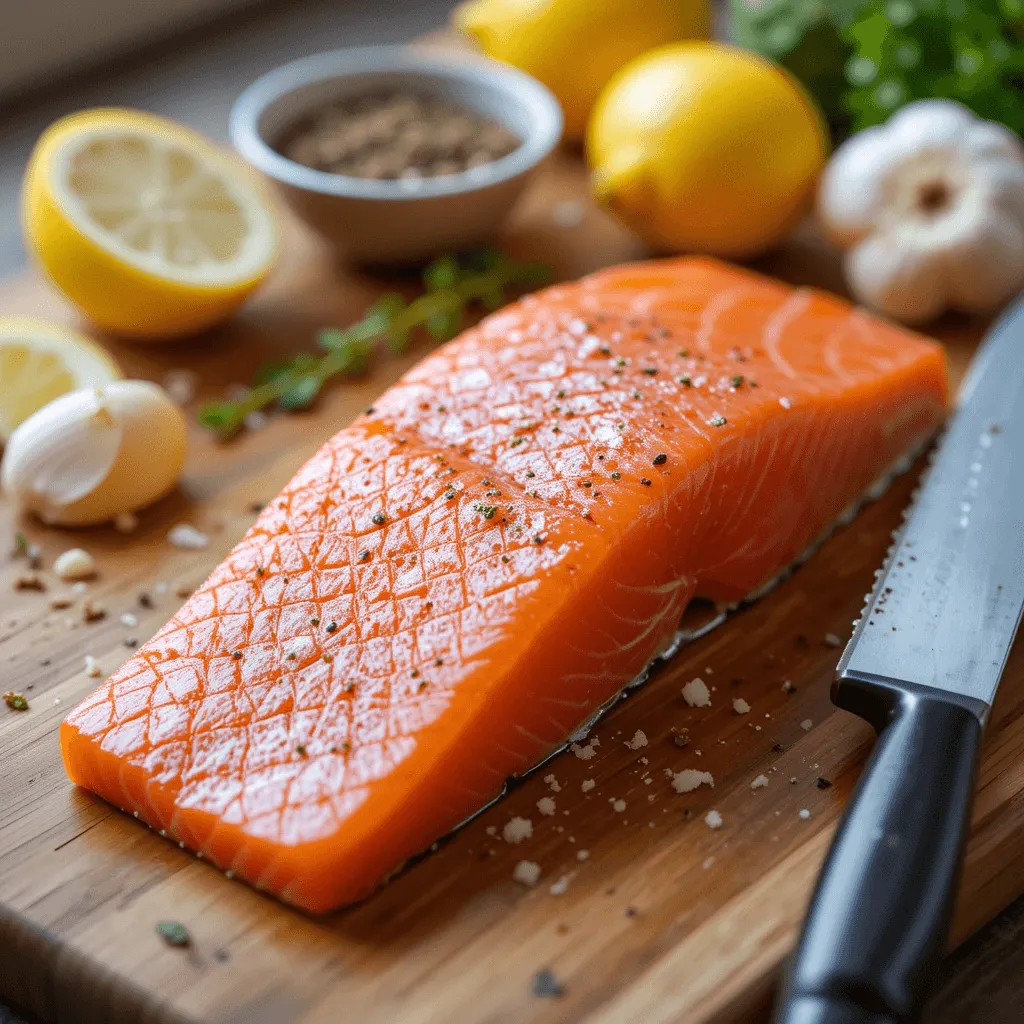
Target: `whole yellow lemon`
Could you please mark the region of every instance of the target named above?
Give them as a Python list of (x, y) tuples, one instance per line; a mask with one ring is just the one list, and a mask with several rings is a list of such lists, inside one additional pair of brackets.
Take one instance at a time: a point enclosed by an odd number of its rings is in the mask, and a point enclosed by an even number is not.
[(486, 55), (519, 68), (537, 78), (553, 92), (562, 105), (567, 137), (582, 137), (592, 105), (613, 74), (633, 58), (663, 43), (709, 36), (710, 17), (708, 0), (495, 0), (469, 0), (458, 8), (453, 19), (458, 29), (474, 38)]
[(722, 43), (694, 42), (659, 47), (629, 63), (609, 83), (598, 100), (588, 126), (586, 143), (594, 196), (657, 251), (694, 251), (734, 258), (750, 257), (778, 244), (805, 212), (828, 154), (828, 138), (822, 117), (808, 96), (787, 72), (763, 57)]

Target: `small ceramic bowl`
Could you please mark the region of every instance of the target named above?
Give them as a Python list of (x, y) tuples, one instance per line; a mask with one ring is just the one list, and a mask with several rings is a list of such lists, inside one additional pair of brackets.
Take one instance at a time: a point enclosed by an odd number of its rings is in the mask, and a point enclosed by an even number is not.
[[(457, 53), (449, 55), (402, 46), (376, 46), (332, 51), (291, 62), (261, 77), (243, 92), (233, 107), (230, 122), (231, 141), (244, 158), (277, 183), (290, 206), (315, 230), (331, 242), (344, 257), (359, 263), (410, 264), (478, 243), (494, 231), (519, 196), (535, 168), (558, 143), (562, 129), (562, 112), (550, 90), (528, 75), (496, 62)], [(498, 160), (458, 173), (409, 181), (364, 179), (311, 169), (281, 155), (274, 147), (295, 124), (324, 106), (368, 87), (404, 86), (439, 96), (500, 122), (523, 141), (517, 149)]]

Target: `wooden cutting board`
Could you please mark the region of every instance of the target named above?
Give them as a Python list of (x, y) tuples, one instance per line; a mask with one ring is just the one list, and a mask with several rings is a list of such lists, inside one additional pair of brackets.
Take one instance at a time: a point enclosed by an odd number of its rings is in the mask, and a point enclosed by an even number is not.
[[(81, 623), (81, 595), (70, 610), (51, 611), (50, 598), (65, 591), (47, 572), (48, 593), (15, 592), (12, 581), (24, 567), (0, 557), (0, 685), (28, 693), (29, 713), (0, 712), (0, 994), (49, 1021), (113, 1024), (143, 1022), (555, 1022), (698, 1022), (760, 1019), (781, 960), (792, 944), (816, 871), (872, 739), (863, 723), (831, 708), (827, 691), (838, 652), (824, 637), (847, 635), (915, 481), (909, 473), (773, 592), (688, 648), (598, 724), (598, 756), (586, 762), (566, 753), (362, 905), (323, 919), (308, 918), (248, 889), (69, 783), (61, 766), (56, 729), (67, 710), (96, 684), (82, 670), (88, 653), (109, 673), (129, 654), (125, 639), (145, 640), (178, 607), (176, 590), (197, 585), (302, 461), (429, 348), (422, 338), (404, 359), (381, 358), (366, 379), (334, 386), (312, 413), (273, 419), (268, 427), (222, 446), (195, 427), (182, 490), (144, 515), (138, 532), (126, 537), (107, 529), (61, 533), (26, 524), (49, 564), (61, 550), (80, 543), (96, 555), (102, 572), (86, 594), (109, 613), (94, 625)], [(202, 397), (216, 396), (270, 356), (310, 346), (316, 328), (354, 320), (389, 280), (339, 269), (311, 236), (287, 220), (285, 259), (268, 286), (233, 325), (188, 343), (154, 348), (111, 345), (129, 375), (156, 379), (184, 365), (199, 372)], [(961, 940), (1024, 890), (1024, 872), (1015, 863), (1024, 846), (1024, 656), (1017, 652), (991, 723), (955, 935)], [(579, 156), (561, 152), (536, 181), (500, 242), (513, 254), (548, 260), (563, 279), (642, 254), (640, 246), (587, 201)], [(798, 283), (838, 284), (835, 259), (808, 234), (761, 267)], [(73, 313), (31, 274), (0, 285), (0, 312), (28, 312), (73, 322)], [(949, 321), (940, 330), (959, 375), (977, 341), (979, 325)], [(690, 766), (713, 772), (715, 788), (674, 794), (663, 772)], [(212, 536), (206, 551), (176, 551), (164, 538), (177, 522), (191, 522)], [(491, 836), (514, 814), (533, 818), (534, 838), (514, 848)], [(681, 684), (698, 674), (714, 687), (712, 709), (689, 709), (680, 696)], [(183, 921), (194, 938), (190, 949), (169, 948), (153, 929), (162, 918)], [(513, 867), (523, 857), (540, 863), (544, 874), (533, 890), (512, 881)], [(563, 994), (537, 996), (533, 979), (542, 968), (551, 970)], [(14, 532), (11, 510), (0, 505), (0, 545)], [(671, 740), (671, 726), (688, 727), (692, 742), (683, 750)], [(553, 795), (557, 814), (542, 817), (535, 803)], [(650, 742), (638, 751), (624, 745), (639, 728)], [(712, 832), (702, 818), (717, 808), (725, 826)], [(735, 695), (753, 708), (742, 717), (730, 708)], [(752, 792), (749, 782), (763, 772), (770, 785)], [(551, 772), (561, 788), (553, 794), (541, 776)]]

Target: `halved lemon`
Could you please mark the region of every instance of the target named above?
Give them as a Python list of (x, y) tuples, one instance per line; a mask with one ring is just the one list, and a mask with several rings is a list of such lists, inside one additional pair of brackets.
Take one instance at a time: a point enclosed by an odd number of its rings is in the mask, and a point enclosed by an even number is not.
[(57, 121), (44, 132), (32, 153), (23, 182), (23, 220), (27, 244), (57, 287), (104, 330), (136, 339), (159, 339), (191, 334), (227, 318), (265, 277), (275, 257), (277, 233), (274, 218), (253, 173), (201, 135), (149, 113), (113, 108), (81, 112)]
[(5, 442), (16, 427), (38, 409), (67, 392), (85, 387), (102, 386), (122, 377), (119, 367), (108, 353), (89, 339), (69, 329), (26, 316), (2, 316), (0, 320), (0, 442)]

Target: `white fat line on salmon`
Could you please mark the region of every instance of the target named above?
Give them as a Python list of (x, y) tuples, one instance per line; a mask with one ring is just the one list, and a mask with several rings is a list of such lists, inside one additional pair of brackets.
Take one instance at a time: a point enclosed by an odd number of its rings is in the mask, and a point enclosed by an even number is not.
[[(694, 346), (705, 352), (711, 352), (711, 337), (715, 330), (719, 318), (751, 293), (752, 289), (749, 283), (745, 282), (725, 289), (717, 293), (702, 308), (694, 338)], [(755, 299), (758, 293), (755, 289), (754, 293)]]
[(798, 376), (790, 363), (781, 355), (780, 348), (783, 331), (807, 309), (813, 297), (813, 292), (807, 289), (796, 289), (768, 319), (762, 331), (762, 343), (765, 351), (777, 368), (785, 375), (795, 380)]
[(854, 376), (845, 369), (842, 363), (838, 348), (840, 338), (845, 337), (850, 331), (857, 332), (861, 328), (853, 317), (848, 315), (845, 319), (836, 324), (829, 332), (824, 341), (824, 356), (826, 365), (842, 385), (849, 385), (854, 383)]
[(688, 577), (683, 577), (677, 580), (658, 585), (648, 586), (633, 585), (615, 581), (614, 586), (619, 590), (637, 593), (662, 594), (673, 594), (693, 581)]
[[(547, 694), (544, 694), (538, 698), (540, 704), (545, 705), (552, 705), (577, 710), (584, 708), (590, 703), (586, 700), (581, 700), (573, 701)], [(590, 679), (594, 679), (601, 678), (601, 674), (595, 673), (593, 674), (574, 674), (573, 676), (563, 677), (566, 682), (579, 680), (584, 681)]]

